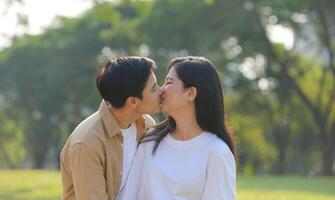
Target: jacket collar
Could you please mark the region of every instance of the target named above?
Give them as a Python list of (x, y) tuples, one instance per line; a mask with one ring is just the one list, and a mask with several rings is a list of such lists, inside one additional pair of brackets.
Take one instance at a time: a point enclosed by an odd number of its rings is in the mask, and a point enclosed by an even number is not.
[(100, 105), (99, 109), (98, 113), (99, 112), (102, 118), (102, 120), (105, 126), (109, 136), (114, 136), (119, 133), (121, 132), (119, 125), (117, 121), (110, 110), (109, 107), (105, 101), (103, 100)]
[[(109, 136), (112, 137), (120, 133), (121, 131), (120, 127), (117, 121), (110, 110), (108, 105), (107, 104), (103, 99), (102, 101), (99, 108), (99, 112), (102, 118), (103, 123), (106, 129)], [(137, 140), (138, 140), (144, 136), (145, 132), (145, 121), (143, 117), (144, 116), (141, 117), (135, 121), (136, 125), (137, 133)]]

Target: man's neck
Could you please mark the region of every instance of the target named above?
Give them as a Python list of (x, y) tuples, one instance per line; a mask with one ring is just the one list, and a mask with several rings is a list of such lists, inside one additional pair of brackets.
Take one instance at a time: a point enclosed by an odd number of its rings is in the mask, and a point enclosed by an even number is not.
[(121, 129), (125, 129), (130, 127), (130, 126), (139, 116), (134, 115), (134, 114), (126, 110), (121, 108), (122, 109), (110, 109), (110, 110), (118, 123)]

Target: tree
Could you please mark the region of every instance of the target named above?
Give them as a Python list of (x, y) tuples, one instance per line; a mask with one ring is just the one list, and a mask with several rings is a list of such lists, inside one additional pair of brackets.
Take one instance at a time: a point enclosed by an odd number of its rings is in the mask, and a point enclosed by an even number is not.
[(23, 146), (24, 141), (24, 137), (22, 129), (22, 127), (19, 123), (12, 120), (6, 117), (1, 113), (0, 116), (0, 121), (1, 125), (0, 130), (0, 164), (11, 169), (15, 169), (19, 167), (22, 162), (23, 159), (26, 154), (26, 152)]
[[(152, 12), (142, 26), (147, 33), (145, 39), (154, 52), (160, 52), (160, 48), (165, 48), (165, 52), (185, 50), (186, 54), (207, 55), (222, 66), (227, 65), (238, 67), (246, 61), (252, 64), (249, 71), (257, 75), (249, 79), (250, 83), (257, 86), (260, 80), (264, 82), (272, 79), (277, 83), (273, 90), (278, 98), (282, 98), (282, 106), (285, 107), (285, 89), (298, 97), (313, 117), (314, 122), (318, 128), (317, 132), (320, 139), (320, 146), (322, 150), (322, 174), (329, 175), (333, 174), (332, 167), (334, 162), (335, 136), (334, 126), (335, 122), (334, 113), (335, 86), (334, 65), (334, 56), (332, 43), (334, 39), (330, 31), (334, 24), (334, 3), (327, 0), (321, 1), (265, 1), (261, 0), (247, 1), (186, 1), (180, 2), (172, 0), (168, 1), (155, 1)], [(275, 25), (285, 25), (293, 31), (296, 37), (296, 42), (304, 39), (302, 33), (307, 25), (315, 28), (320, 47), (328, 55), (326, 60), (316, 59), (301, 67), (302, 52), (295, 49), (286, 49), (272, 42), (269, 35), (269, 27)], [(320, 76), (317, 90), (310, 91), (301, 84), (301, 80), (312, 72), (310, 68), (316, 64), (323, 72)], [(259, 56), (264, 58), (262, 69), (258, 74), (254, 64)], [(297, 20), (292, 20), (298, 15), (307, 16), (307, 21), (302, 24)], [(240, 84), (243, 73), (235, 79), (235, 86)], [(282, 146), (281, 139), (277, 136), (278, 148)], [(161, 26), (160, 21), (165, 18), (165, 25)], [(306, 40), (316, 38), (312, 36)], [(227, 72), (225, 68), (220, 69)], [(274, 134), (278, 133), (279, 128)], [(237, 67), (236, 71), (240, 71)]]

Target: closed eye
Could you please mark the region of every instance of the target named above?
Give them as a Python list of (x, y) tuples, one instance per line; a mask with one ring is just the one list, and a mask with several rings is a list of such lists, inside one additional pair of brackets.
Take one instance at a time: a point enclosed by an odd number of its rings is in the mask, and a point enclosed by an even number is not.
[(156, 82), (152, 88), (152, 90), (153, 92), (157, 90), (158, 86)]
[(169, 77), (167, 77), (165, 81), (166, 86), (168, 84), (170, 84), (174, 82), (174, 81), (175, 80)]

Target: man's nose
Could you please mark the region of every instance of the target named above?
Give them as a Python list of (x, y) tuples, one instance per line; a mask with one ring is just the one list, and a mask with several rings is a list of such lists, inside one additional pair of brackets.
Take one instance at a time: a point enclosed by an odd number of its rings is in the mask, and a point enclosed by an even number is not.
[(158, 88), (160, 89), (158, 91), (159, 95), (161, 95), (164, 91), (165, 88), (164, 85)]
[(160, 97), (163, 93), (163, 91), (161, 87), (158, 92), (158, 94)]

